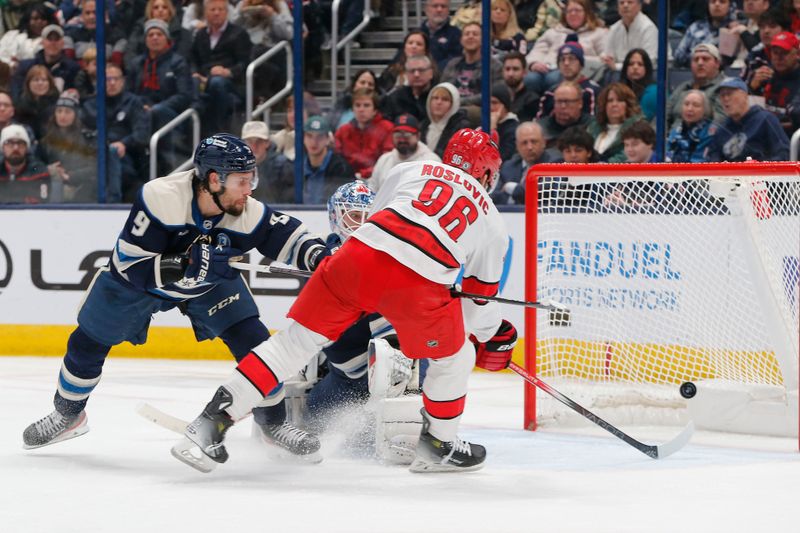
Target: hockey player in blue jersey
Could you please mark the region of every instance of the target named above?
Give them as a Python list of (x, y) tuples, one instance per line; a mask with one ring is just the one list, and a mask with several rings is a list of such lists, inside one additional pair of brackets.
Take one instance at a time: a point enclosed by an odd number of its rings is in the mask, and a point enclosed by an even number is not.
[[(299, 220), (277, 211), (250, 197), (258, 182), (254, 154), (243, 140), (228, 134), (218, 134), (202, 140), (194, 154), (195, 169), (152, 180), (141, 189), (115, 245), (109, 265), (98, 270), (78, 314), (78, 326), (71, 334), (58, 378), (53, 412), (24, 429), (24, 448), (37, 448), (81, 435), (89, 431), (85, 409), (89, 396), (100, 380), (103, 364), (111, 347), (126, 341), (137, 344), (145, 343), (152, 314), (177, 307), (189, 317), (198, 341), (220, 337), (238, 361), (271, 335), (262, 321), (251, 293), (239, 273), (228, 265), (230, 259), (254, 248), (268, 258), (312, 271), (329, 252), (323, 241), (311, 235)], [(252, 413), (267, 439), (299, 455), (314, 455), (320, 447), (317, 438), (285, 422), (285, 411), (280, 384)]]

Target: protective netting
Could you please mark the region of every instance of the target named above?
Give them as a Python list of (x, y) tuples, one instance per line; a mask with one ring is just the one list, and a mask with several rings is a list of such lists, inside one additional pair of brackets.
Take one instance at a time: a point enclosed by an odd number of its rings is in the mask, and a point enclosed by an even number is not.
[(672, 178), (653, 173), (647, 176), (602, 179), (577, 176), (543, 176), (538, 179), (537, 255), (536, 298), (556, 300), (570, 308), (569, 322), (558, 316), (537, 313), (536, 366), (538, 376), (564, 387), (588, 404), (657, 404), (680, 408), (683, 402), (678, 393), (679, 383), (709, 379), (797, 388), (798, 320), (798, 259), (800, 252), (800, 183), (796, 174), (785, 176), (730, 175), (711, 178)]

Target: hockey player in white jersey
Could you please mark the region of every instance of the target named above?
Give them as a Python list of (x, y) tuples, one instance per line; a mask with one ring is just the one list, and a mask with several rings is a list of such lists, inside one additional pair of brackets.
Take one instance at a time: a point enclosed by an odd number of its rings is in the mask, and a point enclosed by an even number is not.
[(401, 164), (394, 168), (374, 202), (371, 216), (333, 256), (324, 259), (289, 311), (290, 325), (255, 348), (240, 361), (231, 379), (217, 390), (210, 403), (187, 428), (184, 439), (172, 447), (174, 457), (206, 473), (229, 458), (223, 439), (228, 429), (282, 381), (296, 374), (320, 349), (336, 339), (364, 313), (378, 312), (393, 324), (404, 352), (408, 357), (431, 359), (423, 389), (423, 425), (415, 458), (409, 469), (413, 472), (466, 471), (481, 468), (487, 452), (483, 446), (459, 440), (457, 433), (466, 398), (468, 377), (476, 361), (476, 350), (465, 331), (472, 332), (478, 343), (477, 365), (495, 371), (507, 366), (517, 336), (514, 326), (502, 318), (495, 302), (454, 299), (450, 290), (463, 267), (463, 291), (488, 296), (497, 294), (508, 243), (508, 232), (487, 191), (494, 185), (501, 161), (497, 146), (485, 132), (463, 128), (452, 137), (444, 153), (443, 162), (425, 161)]

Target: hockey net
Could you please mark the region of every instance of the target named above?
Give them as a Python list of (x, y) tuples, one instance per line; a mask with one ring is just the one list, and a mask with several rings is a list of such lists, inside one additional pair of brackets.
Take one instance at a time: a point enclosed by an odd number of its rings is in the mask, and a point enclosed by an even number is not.
[[(800, 165), (793, 163), (753, 163), (534, 165), (527, 175), (526, 206), (526, 228), (526, 300), (557, 301), (569, 308), (569, 314), (526, 310), (526, 368), (580, 403), (613, 423), (678, 424), (692, 418), (699, 427), (736, 432), (797, 435), (799, 258), (800, 254)], [(559, 404), (526, 384), (525, 427), (534, 430), (538, 424), (565, 424), (577, 418)], [(684, 381), (696, 384), (699, 391), (693, 399), (684, 399), (678, 390)]]

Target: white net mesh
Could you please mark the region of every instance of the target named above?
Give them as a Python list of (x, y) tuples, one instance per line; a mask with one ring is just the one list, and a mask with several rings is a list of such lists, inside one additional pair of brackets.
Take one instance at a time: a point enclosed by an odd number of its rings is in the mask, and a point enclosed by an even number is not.
[[(537, 313), (536, 373), (589, 407), (660, 407), (674, 420), (673, 410), (686, 407), (677, 389), (682, 382), (717, 379), (744, 384), (764, 384), (797, 389), (798, 319), (798, 258), (800, 254), (800, 182), (795, 171), (778, 176), (743, 173), (731, 164), (729, 175), (710, 178), (669, 176), (661, 171), (675, 165), (646, 165), (642, 176), (631, 177), (621, 164), (616, 179), (586, 178), (568, 171), (539, 178), (536, 251), (529, 250), (529, 261), (537, 260), (536, 299), (558, 301), (570, 308), (569, 322), (545, 313)], [(537, 410), (540, 423), (562, 412), (559, 405), (540, 395)], [(643, 416), (643, 422), (659, 422), (658, 417)], [(622, 418), (638, 421), (638, 414)]]

